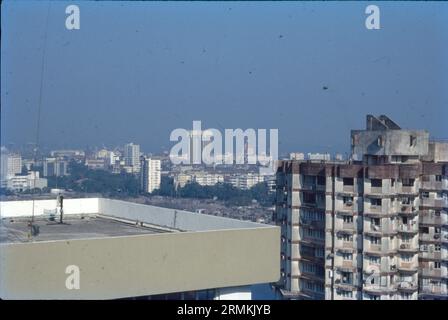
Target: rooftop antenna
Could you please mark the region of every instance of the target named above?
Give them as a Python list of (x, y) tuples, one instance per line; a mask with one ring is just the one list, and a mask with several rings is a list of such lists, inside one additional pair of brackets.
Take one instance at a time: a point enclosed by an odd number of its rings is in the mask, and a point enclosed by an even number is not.
[[(38, 162), (37, 161), (37, 156), (39, 145), (40, 121), (41, 107), (42, 103), (43, 81), (45, 66), (46, 45), (47, 41), (47, 36), (49, 16), (51, 1), (48, 1), (47, 12), (45, 23), (45, 27), (43, 44), (41, 65), (40, 84), (39, 92), (38, 109), (36, 131), (36, 136), (34, 152), (34, 163)], [(29, 224), (30, 226), (30, 234), (33, 234), (33, 226), (35, 214), (35, 194), (34, 196), (35, 185), (36, 181), (34, 176), (33, 182), (32, 199), (32, 215), (31, 220)]]

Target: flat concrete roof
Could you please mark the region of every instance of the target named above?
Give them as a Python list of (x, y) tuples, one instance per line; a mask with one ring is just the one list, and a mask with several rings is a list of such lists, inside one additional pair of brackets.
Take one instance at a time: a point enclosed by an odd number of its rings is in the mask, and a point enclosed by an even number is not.
[[(125, 201), (101, 198), (83, 198), (79, 199), (64, 199), (64, 220), (66, 224), (58, 225), (56, 221), (49, 221), (50, 216), (56, 208), (56, 200), (16, 201), (0, 201), (0, 299), (112, 299), (241, 286), (279, 281), (280, 273), (280, 228), (275, 226), (140, 204)], [(32, 215), (41, 232), (29, 242), (28, 235), (30, 228), (28, 224)], [(77, 273), (79, 288), (71, 288), (67, 283)], [(75, 274), (68, 272), (75, 267)]]
[(37, 235), (30, 237), (30, 219), (22, 217), (16, 218), (4, 218), (0, 220), (0, 243), (13, 243), (62, 240), (98, 238), (124, 236), (170, 232), (170, 230), (163, 228), (157, 228), (157, 226), (149, 226), (140, 222), (120, 220), (111, 217), (88, 214), (82, 215), (72, 215), (64, 217), (63, 225), (56, 221), (51, 221), (47, 218), (39, 217), (35, 218), (33, 225), (39, 227), (39, 232)]

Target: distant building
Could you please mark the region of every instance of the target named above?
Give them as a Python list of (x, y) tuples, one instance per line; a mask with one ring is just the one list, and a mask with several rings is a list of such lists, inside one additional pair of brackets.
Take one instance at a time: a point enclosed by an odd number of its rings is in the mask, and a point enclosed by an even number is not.
[(20, 154), (10, 153), (6, 151), (2, 151), (1, 154), (1, 177), (2, 179), (6, 179), (11, 176), (13, 176), (22, 172), (22, 159)]
[(86, 159), (85, 165), (90, 169), (95, 170), (103, 170), (107, 169), (109, 161), (108, 163), (107, 159), (101, 158), (97, 159)]
[(12, 190), (20, 192), (36, 188), (43, 189), (41, 188), (47, 187), (47, 179), (39, 177), (39, 171), (32, 171), (25, 175), (20, 175), (10, 176), (7, 180), (2, 182), (2, 187)]
[(226, 176), (226, 182), (231, 184), (233, 186), (240, 189), (247, 190), (251, 188), (255, 185), (259, 183), (264, 182), (264, 176), (257, 173), (245, 173), (241, 174), (234, 174)]
[(289, 159), (292, 160), (303, 160), (305, 159), (305, 155), (304, 153), (294, 152), (289, 154)]
[(203, 171), (199, 171), (201, 172), (196, 172), (193, 176), (193, 181), (197, 182), (199, 185), (206, 186), (212, 186), (217, 184), (218, 183), (224, 182), (224, 175), (216, 173), (212, 173)]
[(140, 146), (136, 144), (131, 143), (124, 145), (124, 165), (131, 168), (131, 172), (136, 173), (140, 172)]
[(44, 177), (57, 176), (63, 176), (67, 175), (68, 163), (67, 161), (60, 158), (46, 158), (43, 163), (43, 175)]
[(161, 179), (161, 160), (142, 156), (140, 166), (141, 170), (140, 171), (140, 180), (141, 190), (144, 192), (150, 193), (157, 189), (160, 189)]
[(309, 160), (316, 161), (330, 161), (331, 159), (331, 157), (329, 153), (308, 153), (307, 155)]
[(83, 160), (81, 159), (85, 158), (85, 152), (82, 150), (54, 150), (50, 152), (51, 157), (58, 158), (64, 158), (68, 160), (72, 159), (79, 160)]

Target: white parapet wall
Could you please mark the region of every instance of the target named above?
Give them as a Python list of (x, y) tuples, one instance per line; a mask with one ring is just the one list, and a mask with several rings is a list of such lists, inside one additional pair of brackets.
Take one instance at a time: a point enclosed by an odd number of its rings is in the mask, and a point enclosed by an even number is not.
[[(48, 200), (43, 200), (5, 201), (0, 202), (0, 218), (26, 217), (33, 215), (33, 210), (35, 216), (41, 216), (45, 214), (45, 210), (52, 210), (56, 209), (56, 199), (52, 199)], [(99, 213), (99, 198), (81, 198), (77, 199), (64, 199), (63, 205), (64, 209), (64, 214), (95, 214)]]
[[(106, 215), (180, 229), (182, 232), (153, 233), (92, 238), (72, 238), (69, 233), (66, 238), (58, 240), (0, 243), (0, 299), (112, 299), (204, 290), (220, 288), (215, 299), (250, 299), (249, 285), (276, 282), (280, 277), (280, 227), (274, 226), (151, 206), (116, 200), (98, 198), (64, 199), (64, 214), (95, 214)], [(31, 215), (33, 211), (33, 201), (6, 201), (0, 203), (1, 218), (26, 217)], [(67, 287), (67, 266), (76, 266), (80, 273), (80, 287), (74, 291)], [(34, 214), (38, 216), (56, 208), (56, 200), (35, 200), (34, 205)]]

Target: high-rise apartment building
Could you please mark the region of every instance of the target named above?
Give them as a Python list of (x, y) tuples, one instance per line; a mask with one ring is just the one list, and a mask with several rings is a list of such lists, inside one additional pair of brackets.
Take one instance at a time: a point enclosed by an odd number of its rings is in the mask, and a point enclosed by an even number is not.
[(1, 179), (4, 180), (8, 178), (17, 174), (21, 174), (22, 170), (22, 159), (20, 154), (8, 153), (6, 150), (2, 150), (1, 155), (1, 160), (0, 164), (1, 168)]
[(136, 172), (134, 173), (140, 172), (140, 146), (136, 144), (131, 143), (124, 145), (124, 158), (125, 166), (130, 167), (132, 168), (132, 172)]
[(430, 141), (428, 132), (419, 130), (404, 130), (385, 116), (375, 117), (368, 115), (366, 130), (353, 130), (351, 134), (352, 160), (344, 162), (280, 160), (276, 177), (277, 190), (275, 219), (282, 228), (281, 278), (278, 285), (283, 297), (294, 299), (382, 299), (447, 299), (448, 227), (448, 143)]
[(55, 176), (63, 176), (67, 175), (68, 163), (67, 161), (60, 158), (46, 158), (43, 163), (43, 175), (44, 177)]
[(150, 193), (155, 190), (160, 188), (161, 180), (161, 160), (152, 158), (145, 157), (141, 156), (141, 169), (140, 174), (141, 190), (144, 192)]

